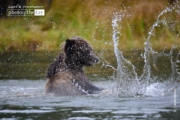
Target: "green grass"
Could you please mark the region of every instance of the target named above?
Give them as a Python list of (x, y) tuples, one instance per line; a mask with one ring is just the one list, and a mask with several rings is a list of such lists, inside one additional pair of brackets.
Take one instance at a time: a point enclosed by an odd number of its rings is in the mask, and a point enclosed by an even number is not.
[[(54, 0), (51, 5), (50, 8), (46, 9), (46, 16), (44, 17), (6, 17), (0, 19), (0, 52), (15, 51), (39, 51), (43, 50), (47, 51), (58, 50), (60, 49), (60, 45), (68, 38), (74, 36), (81, 36), (89, 41), (96, 50), (108, 49), (113, 50), (112, 39), (112, 30), (111, 21), (113, 16), (115, 12), (119, 12), (121, 14), (125, 14), (125, 16), (119, 24), (120, 28), (122, 26), (121, 33), (119, 44), (120, 49), (124, 50), (128, 50), (140, 48), (142, 49), (144, 46), (144, 42), (148, 36), (148, 32), (153, 24), (156, 20), (159, 13), (168, 5), (167, 0), (156, 1), (150, 0), (143, 1), (135, 0), (131, 1), (119, 0), (115, 0), (110, 2), (109, 0), (85, 1), (73, 0), (75, 1), (67, 0), (66, 1), (60, 0)], [(151, 43), (154, 48), (158, 49), (162, 49), (165, 47), (170, 48), (174, 43), (179, 46), (180, 42), (177, 42), (180, 39), (178, 35), (180, 28), (180, 16), (177, 12), (172, 12), (162, 16), (161, 20), (166, 22), (164, 24), (160, 24), (153, 33), (156, 35), (151, 37)], [(47, 8), (47, 4), (41, 1), (31, 0), (27, 5), (41, 5)], [(176, 42), (173, 42), (176, 38)]]

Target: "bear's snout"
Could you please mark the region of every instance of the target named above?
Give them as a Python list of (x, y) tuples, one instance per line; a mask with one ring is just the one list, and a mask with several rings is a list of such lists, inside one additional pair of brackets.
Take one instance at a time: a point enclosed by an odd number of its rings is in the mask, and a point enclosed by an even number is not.
[(99, 58), (98, 57), (94, 55), (95, 57), (94, 61), (95, 63), (99, 62)]
[(92, 52), (88, 60), (86, 61), (89, 62), (89, 65), (92, 65), (98, 62), (99, 60), (99, 58), (94, 54)]

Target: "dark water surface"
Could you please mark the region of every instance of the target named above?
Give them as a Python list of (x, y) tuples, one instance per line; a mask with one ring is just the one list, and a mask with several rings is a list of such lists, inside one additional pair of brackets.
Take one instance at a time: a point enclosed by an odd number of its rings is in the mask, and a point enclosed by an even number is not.
[[(60, 51), (38, 51), (36, 52), (16, 52), (0, 53), (0, 79), (39, 79), (46, 78), (46, 72), (48, 68), (48, 67), (54, 60), (58, 55), (58, 52)], [(99, 73), (101, 77), (102, 75), (107, 77), (113, 74), (113, 70), (109, 68), (104, 69), (106, 68), (103, 66), (104, 62), (102, 61), (100, 62), (94, 66), (85, 68), (85, 72), (91, 76), (93, 77), (94, 76), (95, 77), (99, 75)], [(109, 54), (103, 53), (105, 54), (101, 55), (100, 56), (104, 58), (105, 57), (113, 64), (111, 65), (116, 65), (116, 62), (113, 51), (111, 51), (107, 53)], [(96, 51), (97, 55), (101, 54), (98, 52), (97, 52)]]

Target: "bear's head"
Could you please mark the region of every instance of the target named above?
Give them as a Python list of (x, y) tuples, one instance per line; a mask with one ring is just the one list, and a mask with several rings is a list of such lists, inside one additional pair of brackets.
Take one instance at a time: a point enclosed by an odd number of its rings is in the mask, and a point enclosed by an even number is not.
[(65, 57), (65, 62), (68, 67), (74, 69), (80, 69), (84, 66), (82, 65), (89, 66), (90, 66), (99, 61), (98, 57), (92, 52), (92, 48), (83, 38), (79, 37), (74, 37), (67, 39), (65, 43), (64, 50), (66, 58)]

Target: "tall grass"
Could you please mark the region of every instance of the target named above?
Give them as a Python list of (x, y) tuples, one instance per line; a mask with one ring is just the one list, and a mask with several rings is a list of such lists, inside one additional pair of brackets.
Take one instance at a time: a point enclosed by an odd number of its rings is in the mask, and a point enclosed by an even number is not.
[[(88, 40), (96, 50), (107, 49), (112, 49), (112, 31), (111, 22), (112, 18), (115, 13), (125, 13), (126, 15), (120, 23), (122, 28), (120, 32), (121, 32), (120, 41), (120, 49), (126, 50), (139, 48), (143, 48), (143, 41), (147, 38), (149, 29), (156, 20), (157, 16), (165, 7), (169, 6), (168, 0), (145, 0), (147, 1), (139, 0), (97, 0), (65, 0), (53, 0), (50, 8), (46, 7), (49, 6), (43, 1), (32, 0), (27, 4), (32, 6), (41, 5), (48, 9), (46, 9), (46, 15), (43, 17), (6, 17), (0, 19), (0, 51), (26, 51), (49, 50), (58, 50), (62, 42), (64, 42), (66, 38), (71, 37), (76, 35), (81, 36)], [(155, 48), (161, 49), (165, 47), (170, 48), (174, 40), (176, 39), (179, 32), (180, 23), (179, 18), (180, 15), (172, 12), (172, 13), (165, 15), (163, 19), (165, 20), (167, 24), (161, 24), (155, 31), (155, 36), (153, 36), (151, 42)]]

